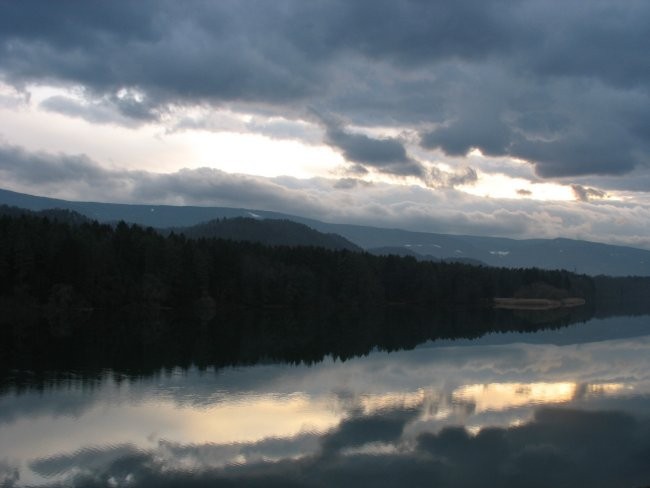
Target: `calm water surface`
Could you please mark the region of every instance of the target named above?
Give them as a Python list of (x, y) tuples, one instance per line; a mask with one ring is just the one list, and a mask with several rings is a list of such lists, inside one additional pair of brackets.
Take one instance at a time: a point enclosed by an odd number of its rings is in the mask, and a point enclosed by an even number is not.
[(424, 344), (415, 350), (390, 353), (378, 352), (346, 362), (330, 360), (314, 365), (262, 365), (213, 371), (175, 370), (140, 379), (124, 379), (107, 370), (103, 378), (91, 381), (73, 377), (48, 383), (45, 388), (6, 388), (0, 397), (0, 487), (13, 486), (339, 486), (650, 486), (650, 317), (598, 320), (549, 333), (489, 335), (479, 340)]

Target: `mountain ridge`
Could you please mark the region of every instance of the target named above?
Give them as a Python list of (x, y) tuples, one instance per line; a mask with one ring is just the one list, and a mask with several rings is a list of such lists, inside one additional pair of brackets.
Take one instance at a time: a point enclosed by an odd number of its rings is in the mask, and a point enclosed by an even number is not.
[(307, 225), (286, 219), (262, 219), (250, 217), (232, 217), (228, 218), (216, 219), (186, 227), (176, 227), (163, 230), (184, 234), (187, 238), (215, 238), (254, 242), (272, 246), (315, 246), (335, 250), (363, 251), (362, 249), (340, 235), (333, 233), (324, 233), (313, 229)]
[[(175, 227), (155, 230), (164, 235), (168, 235), (172, 233), (182, 234), (191, 239), (209, 238), (258, 243), (268, 246), (306, 246), (319, 247), (332, 250), (345, 250), (357, 252), (364, 250), (338, 234), (320, 232), (300, 223), (284, 219), (263, 219), (247, 217), (231, 217), (229, 218), (216, 219), (186, 227)], [(24, 216), (41, 217), (75, 226), (96, 221), (74, 210), (57, 208), (41, 210), (32, 210), (19, 207), (0, 204), (0, 216), (17, 217)]]
[(527, 239), (521, 240), (503, 237), (456, 235), (391, 229), (360, 225), (328, 223), (309, 218), (263, 210), (241, 208), (78, 202), (34, 196), (0, 189), (0, 203), (36, 210), (52, 208), (63, 208), (73, 210), (101, 222), (109, 222), (121, 220), (162, 229), (172, 227), (188, 227), (218, 218), (248, 217), (268, 219), (284, 219), (304, 224), (322, 233), (337, 234), (366, 250), (374, 248), (403, 247), (420, 255), (441, 259), (450, 258), (477, 260), (487, 265), (515, 268), (538, 267), (544, 269), (563, 269), (593, 275), (627, 276), (631, 275), (650, 276), (650, 251), (632, 247), (577, 240), (560, 237), (552, 239)]

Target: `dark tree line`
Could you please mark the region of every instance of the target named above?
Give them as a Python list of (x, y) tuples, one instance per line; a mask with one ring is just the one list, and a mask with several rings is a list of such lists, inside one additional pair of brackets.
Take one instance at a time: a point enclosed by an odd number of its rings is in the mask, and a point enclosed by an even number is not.
[(595, 295), (595, 280), (568, 272), (533, 269), (514, 270), (443, 262), (419, 262), (410, 257), (376, 256), (365, 253), (304, 246), (264, 246), (259, 244), (218, 239), (190, 239), (181, 234), (162, 235), (153, 229), (120, 223), (113, 227), (92, 222), (73, 225), (44, 217), (23, 216), (0, 218), (0, 295), (5, 303), (28, 303), (55, 308), (69, 302), (80, 308), (109, 309), (138, 304), (175, 308), (194, 306), (322, 309), (337, 308), (365, 310), (390, 304), (408, 304), (439, 308), (480, 306), (496, 296), (511, 296), (534, 283), (543, 282), (550, 288), (563, 290), (569, 295), (592, 299)]

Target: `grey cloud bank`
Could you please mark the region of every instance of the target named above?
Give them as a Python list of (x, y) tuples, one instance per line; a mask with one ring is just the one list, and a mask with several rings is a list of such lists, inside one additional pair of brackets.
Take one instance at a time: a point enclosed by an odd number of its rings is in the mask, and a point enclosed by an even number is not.
[[(513, 156), (531, 161), (542, 178), (584, 175), (622, 175), (636, 168), (648, 169), (650, 144), (650, 70), (647, 60), (647, 40), (650, 36), (650, 5), (644, 1), (552, 2), (537, 0), (483, 2), (475, 0), (452, 2), (319, 0), (314, 2), (249, 0), (216, 2), (115, 2), (82, 6), (75, 2), (0, 2), (0, 77), (9, 84), (52, 83), (81, 87), (96, 120), (107, 117), (101, 113), (110, 104), (127, 121), (157, 120), (172, 105), (248, 106), (305, 119), (310, 106), (329, 112), (360, 126), (389, 125), (418, 131), (424, 148), (440, 148), (448, 154), (461, 156), (474, 147), (493, 156)], [(331, 129), (324, 141), (341, 150), (351, 161), (377, 165), (392, 174), (417, 174), (420, 168), (392, 139), (377, 141)], [(50, 100), (46, 108), (70, 114), (80, 109), (62, 100)]]
[[(481, 198), (459, 192), (451, 188), (438, 188), (435, 192), (425, 187), (362, 182), (353, 178), (331, 179), (323, 178), (301, 179), (286, 177), (271, 178), (228, 173), (212, 168), (184, 169), (171, 173), (160, 173), (106, 168), (84, 155), (75, 156), (46, 153), (32, 153), (18, 146), (0, 145), (0, 178), (7, 189), (72, 200), (156, 204), (219, 206), (271, 210), (338, 223), (351, 223), (444, 233), (507, 236), (516, 238), (553, 237), (558, 236), (650, 248), (650, 237), (645, 230), (650, 219), (650, 208), (631, 203), (597, 200), (581, 202), (538, 202), (531, 200), (516, 200)], [(589, 189), (582, 189), (589, 195)]]

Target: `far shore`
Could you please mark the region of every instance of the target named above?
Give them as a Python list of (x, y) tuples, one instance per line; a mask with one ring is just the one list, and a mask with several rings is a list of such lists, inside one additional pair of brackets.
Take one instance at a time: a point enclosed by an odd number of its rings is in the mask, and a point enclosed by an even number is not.
[(494, 298), (494, 307), (500, 309), (523, 310), (547, 310), (561, 308), (566, 308), (580, 306), (586, 303), (585, 299), (577, 297), (571, 297), (567, 298), (555, 300), (553, 299), (533, 298)]

